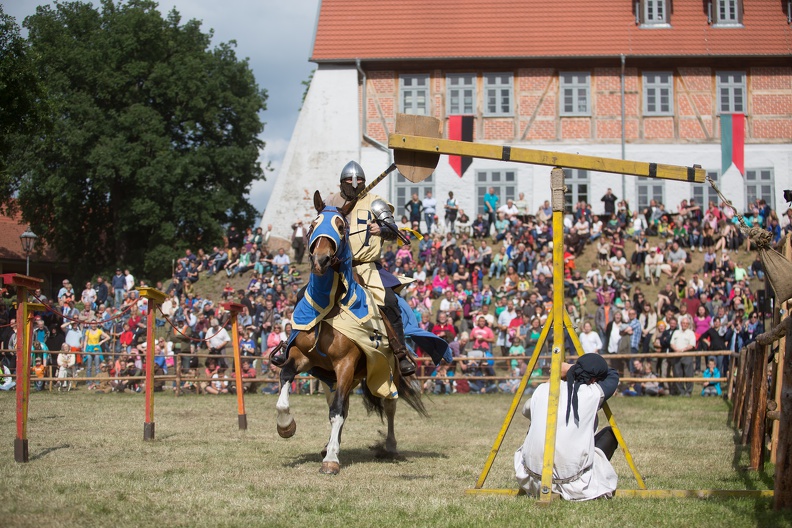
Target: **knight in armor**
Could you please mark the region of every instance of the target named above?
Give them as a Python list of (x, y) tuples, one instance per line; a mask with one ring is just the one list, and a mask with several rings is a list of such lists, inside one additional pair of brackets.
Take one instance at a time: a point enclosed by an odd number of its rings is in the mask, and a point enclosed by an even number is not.
[[(347, 219), (350, 231), (349, 240), (353, 256), (353, 269), (361, 278), (362, 283), (372, 294), (383, 315), (387, 318), (392, 330), (388, 337), (392, 349), (399, 362), (399, 369), (403, 376), (413, 375), (416, 369), (406, 348), (402, 320), (396, 290), (412, 280), (407, 278), (400, 279), (383, 268), (380, 262), (383, 240), (392, 241), (400, 237), (393, 213), (394, 207), (376, 194), (369, 193), (362, 197), (357, 197), (365, 187), (365, 175), (361, 166), (354, 161), (349, 161), (342, 170), (340, 176), (340, 192), (332, 194), (325, 200), (326, 205), (341, 208), (347, 203), (357, 199), (356, 205), (349, 213)], [(284, 364), (287, 358), (285, 348), (272, 355), (271, 361), (277, 366)]]

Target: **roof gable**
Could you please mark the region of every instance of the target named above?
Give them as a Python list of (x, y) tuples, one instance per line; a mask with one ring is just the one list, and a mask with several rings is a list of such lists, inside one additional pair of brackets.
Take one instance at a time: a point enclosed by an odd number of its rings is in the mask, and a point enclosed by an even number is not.
[(784, 2), (764, 0), (744, 0), (743, 27), (715, 27), (707, 23), (706, 1), (673, 1), (669, 27), (652, 28), (636, 25), (633, 2), (629, 0), (567, 0), (551, 2), (534, 0), (322, 0), (311, 61), (320, 62), (343, 62), (351, 60), (501, 58), (629, 56), (775, 56), (792, 55), (792, 29), (783, 10)]

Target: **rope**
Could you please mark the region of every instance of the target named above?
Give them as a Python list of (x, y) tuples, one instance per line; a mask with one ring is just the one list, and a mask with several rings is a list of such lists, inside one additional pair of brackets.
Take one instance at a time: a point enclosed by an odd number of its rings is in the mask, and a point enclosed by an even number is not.
[(734, 211), (735, 215), (738, 219), (740, 226), (740, 230), (756, 245), (758, 249), (771, 249), (772, 234), (764, 229), (757, 227), (749, 227), (746, 223), (743, 217), (729, 199), (724, 196), (713, 179), (707, 176), (706, 180), (716, 193), (723, 203), (724, 203)]
[(83, 324), (86, 323), (91, 323), (104, 324), (122, 318), (132, 308), (133, 304), (128, 305), (127, 307), (123, 309), (117, 314), (107, 319), (87, 319), (85, 320), (77, 318), (73, 318), (63, 313), (58, 312), (54, 310), (48, 305), (43, 302), (35, 293), (30, 294), (41, 304), (45, 306), (45, 310), (61, 317), (66, 320)]
[(158, 305), (157, 308), (160, 313), (166, 322), (179, 334), (186, 338), (190, 341), (197, 342), (204, 342), (208, 343), (211, 339), (217, 336), (223, 330), (222, 326), (217, 332), (209, 337), (206, 337), (202, 339), (189, 336), (184, 333), (173, 323), (169, 317), (162, 312), (161, 306)]

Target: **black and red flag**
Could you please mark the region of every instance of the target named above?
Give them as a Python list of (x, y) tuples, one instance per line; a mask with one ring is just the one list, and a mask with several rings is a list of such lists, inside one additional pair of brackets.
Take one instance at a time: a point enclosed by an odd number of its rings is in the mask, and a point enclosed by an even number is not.
[[(474, 116), (464, 115), (454, 115), (449, 116), (448, 133), (449, 140), (458, 140), (472, 142), (473, 136)], [(449, 157), (449, 163), (459, 177), (462, 177), (465, 172), (472, 162), (472, 158), (467, 156), (455, 156), (453, 155)]]

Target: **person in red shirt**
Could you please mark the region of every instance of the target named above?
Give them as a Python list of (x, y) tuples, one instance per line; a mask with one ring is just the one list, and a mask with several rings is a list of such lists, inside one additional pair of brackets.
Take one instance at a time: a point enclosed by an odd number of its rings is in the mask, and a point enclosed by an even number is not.
[(119, 335), (119, 341), (122, 347), (122, 351), (128, 353), (131, 351), (131, 347), (134, 336), (133, 332), (130, 329), (130, 323), (124, 323), (123, 327), (124, 331)]
[(444, 339), (445, 341), (450, 342), (454, 340), (457, 334), (455, 327), (451, 324), (445, 311), (440, 311), (438, 314), (438, 318), (437, 322), (432, 329), (432, 333)]

